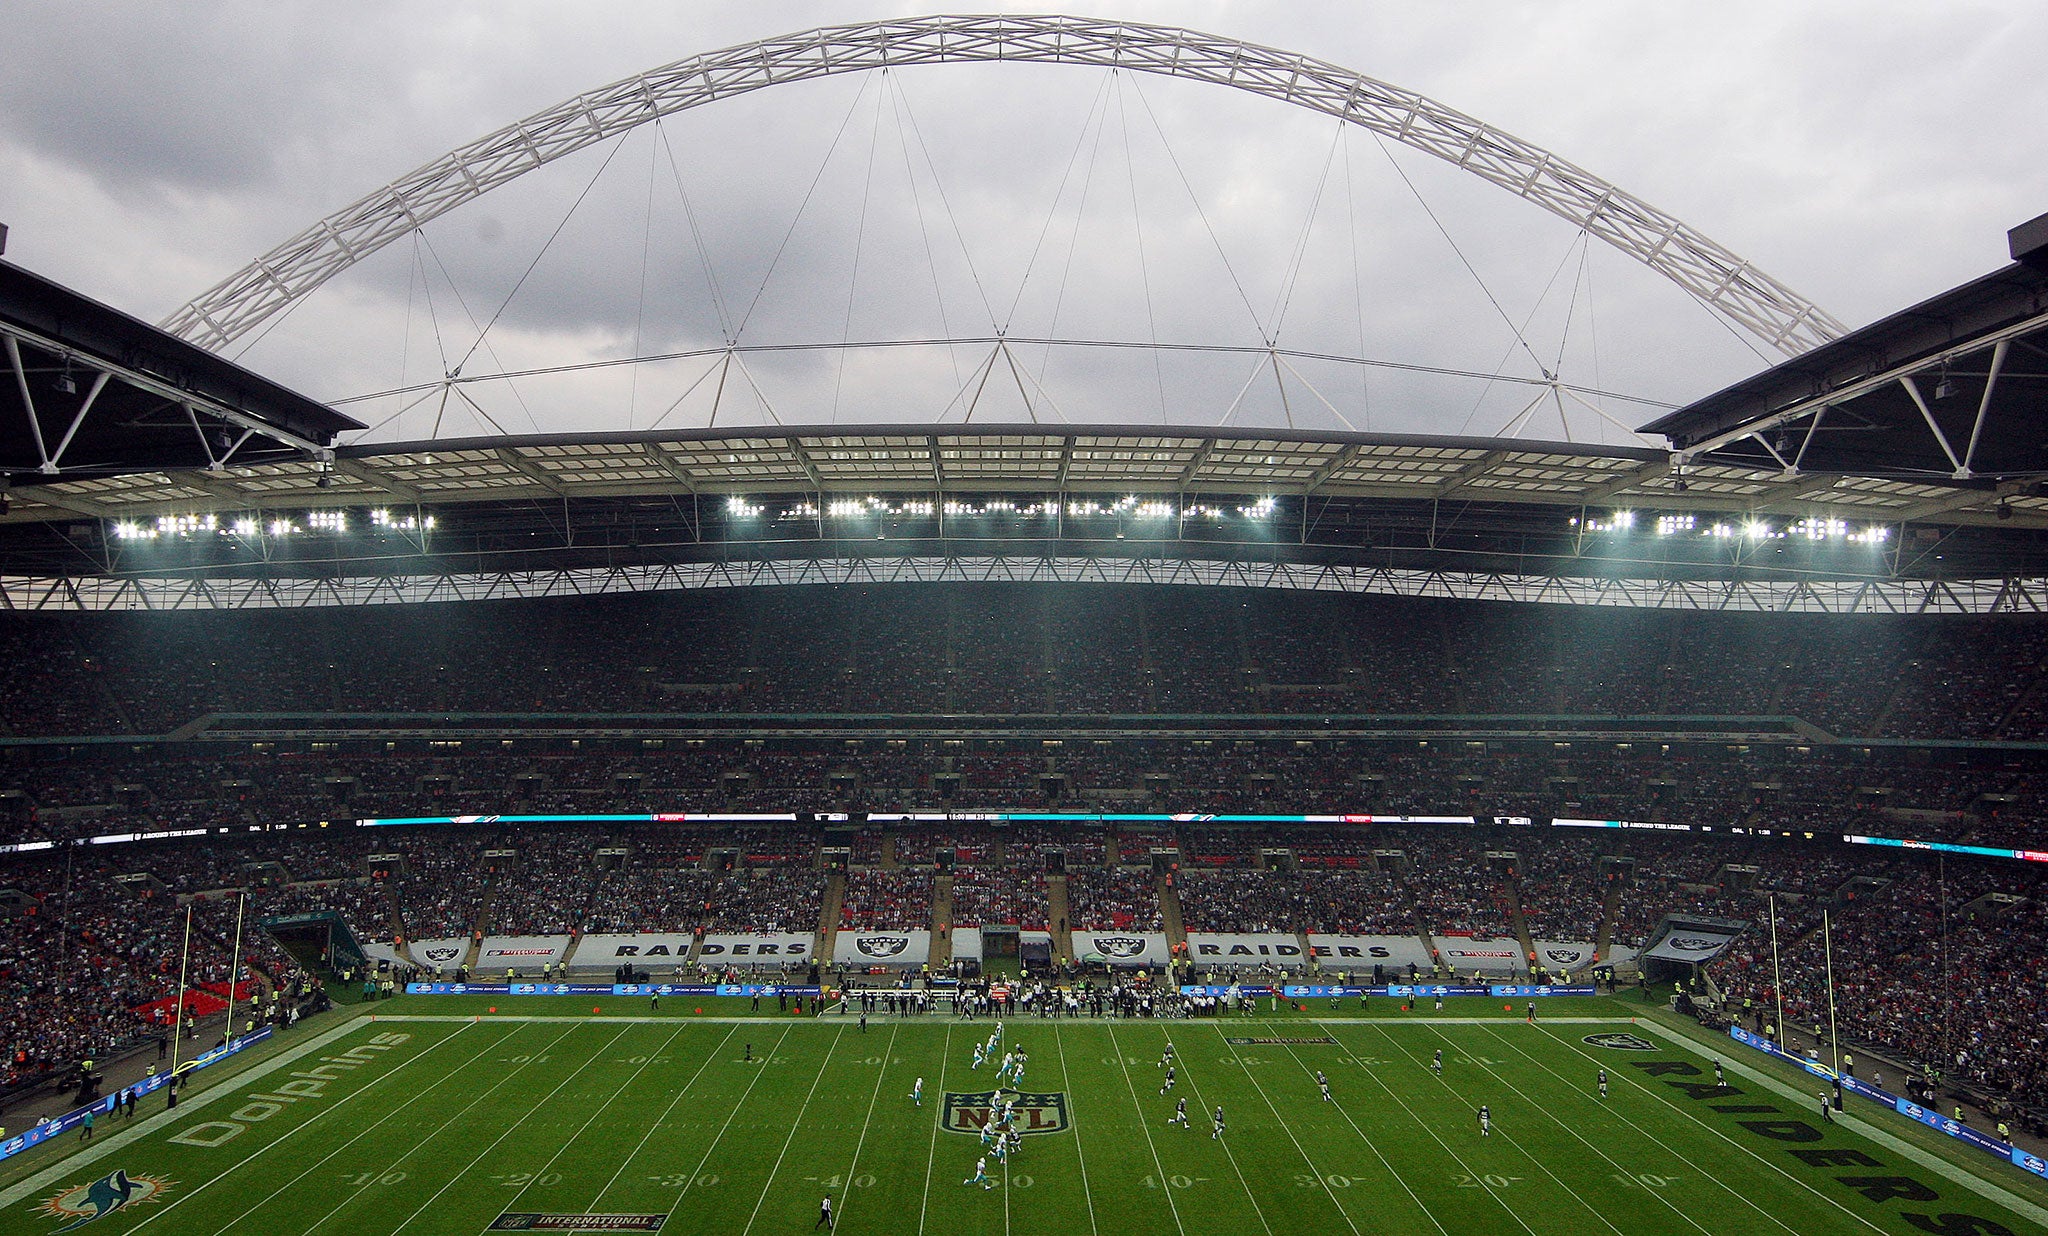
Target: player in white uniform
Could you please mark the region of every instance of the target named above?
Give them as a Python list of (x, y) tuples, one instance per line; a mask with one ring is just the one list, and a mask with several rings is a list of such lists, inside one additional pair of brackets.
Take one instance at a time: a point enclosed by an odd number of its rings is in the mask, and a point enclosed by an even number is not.
[(921, 1097), (923, 1081), (921, 1076), (915, 1080), (911, 1096), (916, 1106), (921, 1107)]
[(985, 1190), (995, 1187), (994, 1183), (987, 1175), (986, 1170), (987, 1158), (984, 1156), (977, 1161), (974, 1175), (970, 1178), (962, 1181), (963, 1185), (973, 1185), (978, 1184)]
[(974, 1049), (970, 1068), (976, 1070), (982, 1066), (986, 1059), (986, 1055), (983, 1046), (978, 1043)]

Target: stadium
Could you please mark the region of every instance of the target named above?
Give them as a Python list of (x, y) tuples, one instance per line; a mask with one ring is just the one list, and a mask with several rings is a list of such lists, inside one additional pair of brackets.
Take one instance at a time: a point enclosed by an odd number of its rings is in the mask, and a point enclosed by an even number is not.
[(1502, 126), (1299, 48), (1157, 22), (936, 13), (686, 46), (419, 163), (350, 167), (322, 216), (154, 321), (37, 268), (20, 221), (0, 275), (0, 1232), (1040, 1232), (2015, 1233), (2048, 1228), (2048, 414), (2048, 215), (2000, 228), (2005, 260), (1850, 326), (1687, 222)]

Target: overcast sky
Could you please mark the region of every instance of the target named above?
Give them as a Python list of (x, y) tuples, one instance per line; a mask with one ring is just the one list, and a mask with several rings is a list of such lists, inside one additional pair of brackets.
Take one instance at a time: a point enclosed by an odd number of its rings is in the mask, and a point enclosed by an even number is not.
[[(1014, 420), (1264, 424), (1627, 441), (1630, 426), (1763, 367), (1756, 349), (1672, 285), (1530, 204), (1420, 153), (1298, 109), (1212, 86), (1078, 67), (964, 64), (787, 85), (677, 115), (553, 164), (457, 210), (336, 277), (270, 330), (228, 349), (249, 364), (378, 426), (374, 438), (761, 423)], [(2006, 229), (2048, 209), (2048, 6), (2027, 0), (1975, 3), (1364, 3), (1116, 1), (1084, 14), (1177, 25), (1308, 54), (1421, 93), (1562, 156), (1691, 224), (1855, 326), (2003, 265)], [(0, 51), (0, 219), (13, 227), (7, 258), (155, 321), (302, 228), (456, 146), (575, 95), (665, 63), (817, 25), (950, 10), (947, 6), (792, 3), (91, 4), (14, 0)], [(980, 345), (750, 351), (728, 365), (719, 348), (993, 336), (1166, 343), (1235, 351)], [(1358, 361), (1533, 377), (1552, 367), (1606, 416), (1569, 402), (1569, 426), (1538, 389)], [(565, 366), (563, 373), (473, 383), (446, 397), (433, 384), (458, 364), (465, 376)], [(1291, 360), (1275, 380), (1265, 338), (1339, 360)], [(594, 369), (593, 363), (668, 352), (684, 358)]]

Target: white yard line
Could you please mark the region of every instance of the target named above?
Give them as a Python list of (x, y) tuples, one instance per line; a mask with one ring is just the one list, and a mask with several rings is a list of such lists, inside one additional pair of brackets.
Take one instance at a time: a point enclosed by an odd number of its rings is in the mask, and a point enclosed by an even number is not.
[(645, 1059), (625, 1082), (621, 1084), (611, 1097), (596, 1105), (581, 1126), (562, 1143), (546, 1162), (502, 1209), (517, 1210), (519, 1200), (532, 1190), (567, 1149), (576, 1142), (596, 1119), (615, 1102), (630, 1094), (632, 1086), (653, 1063), (658, 1056), (669, 1049), (686, 1023), (681, 1023), (660, 1046), (647, 1054)]
[[(1437, 1230), (1445, 1236), (1450, 1235), (1430, 1206), (1424, 1203), (1402, 1174), (1397, 1171), (1376, 1144), (1364, 1132), (1341, 1102), (1333, 1101), (1332, 1105), (1351, 1127), (1354, 1132), (1381, 1163), (1390, 1178), (1396, 1182)], [(1298, 1065), (1307, 1073), (1314, 1073), (1290, 1043), (1287, 1049)]]
[(750, 1232), (760, 1210), (773, 1186), (775, 1178), (796, 1134), (803, 1126), (803, 1117), (829, 1065), (830, 1060), (844, 1034), (845, 1027), (842, 1022), (817, 1071), (802, 1103), (799, 1107), (797, 1116), (767, 1177), (760, 1195), (742, 1233)]
[(667, 1209), (671, 1214), (680, 1206), (683, 1199), (703, 1173), (703, 1169), (736, 1115), (745, 1105), (747, 1097), (766, 1069), (767, 1064), (786, 1039), (793, 1024), (784, 1023), (781, 1034), (758, 1063), (763, 1067), (757, 1069), (740, 1096), (740, 1100), (729, 1110), (727, 1115), (675, 1199)]
[[(307, 1166), (289, 1180), (278, 1185), (223, 1226), (224, 1230), (269, 1202), (340, 1153), (391, 1119), (410, 1109), (414, 1103), (444, 1083), (459, 1075), (462, 1066), (457, 1066), (414, 1093), (379, 1119), (359, 1130), (351, 1137)], [(330, 1108), (280, 1136), (229, 1168), (177, 1199), (173, 1206), (187, 1201), (231, 1176), (242, 1167), (260, 1157), (311, 1125), (334, 1109)], [(133, 1230), (139, 1230), (171, 1211), (172, 1207), (164, 1207), (137, 1223)], [(549, 1043), (560, 1041), (560, 1035)]]
[[(1536, 1168), (1561, 1188), (1617, 1236), (1624, 1235), (1602, 1209), (1588, 1200), (1553, 1171), (1545, 1159), (1530, 1151), (1496, 1122), (1494, 1133), (1500, 1136), (1532, 1162)], [(1440, 1074), (1435, 1074), (1434, 1081), (1448, 1092), (1458, 1097), (1460, 1102), (1467, 1104), (1466, 1110), (1475, 1110), (1458, 1090)], [(1382, 1034), (1395, 1049), (1421, 1066), (1420, 1060), (1410, 1054), (1395, 1041), (1391, 1033), (1380, 1027)]]
[[(591, 1066), (625, 1034), (622, 1027), (612, 1038), (601, 1045), (590, 1056), (564, 1077), (544, 1096), (529, 1107), (527, 1111), (467, 1162), (462, 1170), (454, 1174), (436, 1191), (405, 1217), (393, 1231), (392, 1236), (408, 1227), (420, 1215), (427, 1212), (438, 1198), (457, 1182), (465, 1178), (469, 1170), (486, 1157), (533, 1115), (545, 1109), (549, 1101), (573, 1080)], [(307, 1236), (341, 1210), (338, 1206), (301, 1235)]]
[(1108, 1026), (1111, 1053), (1123, 1075), (1141, 1127), (1154, 1160), (1160, 1187), (1168, 1203), (1178, 1231), (1185, 1235), (1186, 1229), (1180, 1218), (1168, 1174), (1165, 1170), (1154, 1139), (1150, 1131), (1150, 1126), (1131, 1080), (1121, 1047), (1116, 1041), (1113, 1023)]
[[(920, 1205), (918, 1232), (922, 1236), (925, 1228), (930, 1201), (930, 1190), (939, 1130), (939, 1124), (935, 1123), (932, 1129), (930, 1147), (928, 1151), (927, 1165)], [(945, 1073), (950, 1064), (950, 1044), (952, 1028), (949, 1024), (944, 1042), (939, 1073), (939, 1091), (943, 1108), (945, 1089)]]
[(634, 1147), (621, 1162), (619, 1167), (594, 1196), (588, 1209), (594, 1210), (604, 1196), (617, 1182), (655, 1133), (666, 1121), (676, 1106), (694, 1086), (710, 1063), (718, 1057), (738, 1028), (734, 1026), (718, 1042), (683, 1087), (679, 1089), (664, 1108), (660, 1116), (651, 1121)]
[[(1273, 1236), (1273, 1230), (1248, 1183), (1231, 1147), (1229, 1138), (1214, 1138), (1224, 1152), (1252, 1205), (1262, 1227), (1269, 1236)], [(1177, 1053), (1174, 1061), (1188, 1076), (1188, 1086), (1196, 1100), (1198, 1108), (1206, 1112), (1212, 1112), (1212, 1108), (1203, 1097), (1195, 1082), (1186, 1057)], [(1162, 1177), (1161, 1188), (1166, 1189), (1169, 1183)], [(1171, 1032), (1167, 1031), (1167, 1041), (1171, 1041)], [(1128, 1069), (1126, 1065), (1125, 1070), (1128, 1083)], [(1119, 1052), (1120, 1064), (1123, 1058)]]
[[(1795, 1233), (1795, 1229), (1749, 1197), (1741, 1190), (1723, 1180), (1687, 1155), (1671, 1146), (1651, 1131), (1614, 1108), (1601, 1104), (1596, 1100), (1586, 1099), (1594, 1108), (1626, 1124), (1640, 1135), (1675, 1157), (1701, 1168), (1702, 1175), (1720, 1189), (1730, 1194), (1787, 1233)], [(1503, 1033), (1496, 1036), (1512, 1050), (1523, 1056), (1540, 1069), (1563, 1082), (1576, 1093), (1583, 1095), (1565, 1076), (1536, 1056), (1514, 1043), (1510, 1035)], [(1626, 1169), (1610, 1156), (1601, 1151), (1590, 1142), (1585, 1142), (1612, 1165), (1626, 1173)], [(1620, 1073), (1632, 1080), (1636, 1080), (1632, 1074)], [(1604, 1068), (1604, 1063), (1596, 1060), (1597, 1065)]]
[(1061, 1065), (1063, 1090), (1068, 1096), (1068, 1118), (1074, 1131), (1076, 1152), (1084, 1191), (1084, 1200), (1089, 1216), (1091, 1236), (1099, 1236), (1099, 1230), (1093, 1206), (1091, 1189), (1079, 1132), (1078, 1107), (1074, 1100), (1074, 1094), (1067, 1068), (1063, 1041), (1059, 1025), (1055, 1023), (1054, 1028), (1055, 1042)]
[(1219, 1024), (1215, 1026), (1219, 1036), (1219, 1041), (1239, 1063), (1256, 1092), (1288, 1136), (1332, 1204), (1356, 1236), (1362, 1236), (1355, 1222), (1342, 1205), (1335, 1192), (1279, 1112), (1256, 1079), (1251, 1068), (1242, 1064), (1240, 1055), (1235, 1046), (1229, 1043), (1223, 1026)]
[[(1904, 1140), (1882, 1128), (1845, 1112), (1836, 1121), (1891, 1151), (2047, 1228), (2048, 1208), (2013, 1193), (1933, 1153)], [(1811, 1097), (1745, 1062), (1740, 1055), (1726, 1055), (1686, 1035), (1672, 1031), (1656, 1022), (1639, 1019), (1632, 1021), (1636, 1029), (1660, 1033), (1677, 1040), (1685, 1050), (1722, 1063), (1728, 1069), (1771, 1090), (1801, 1107), (1811, 1101)]]
[[(846, 1203), (850, 1204), (854, 1188), (852, 1181), (857, 1171), (860, 1155), (872, 1121), (872, 1115), (881, 1090), (895, 1045), (899, 1026), (892, 1024), (889, 1041), (882, 1054), (882, 1062), (878, 1069), (877, 1081), (859, 1134), (857, 1138), (851, 1165), (847, 1174), (847, 1188), (844, 1197)], [(842, 1204), (840, 1211), (835, 1213), (835, 1224), (849, 1206)], [(938, 1095), (943, 1106), (943, 1084)]]
[[(84, 1168), (136, 1140), (150, 1134), (297, 1062), (304, 1055), (320, 1050), (369, 1024), (367, 1018), (355, 1018), (339, 1025), (248, 1070), (232, 1076), (201, 1091), (195, 1098), (182, 1099), (178, 1108), (158, 1112), (103, 1139), (96, 1139), (86, 1147), (57, 1161), (0, 1191), (0, 1210), (67, 1178), (80, 1175)], [(402, 1069), (457, 1036), (451, 1035), (378, 1078), (378, 1082)]]
[[(1487, 1183), (1484, 1173), (1473, 1173), (1465, 1159), (1454, 1150), (1435, 1129), (1420, 1117), (1395, 1088), (1375, 1074), (1348, 1044), (1332, 1035), (1339, 1049), (1399, 1105), (1412, 1121), (1435, 1141), (1448, 1157), (1467, 1173), (1504, 1212), (1515, 1223), (1531, 1236), (1538, 1236), (1517, 1208), (1506, 1201), (1493, 1186)], [(1360, 1025), (1365, 1023), (1359, 1021), (1350, 1024)]]

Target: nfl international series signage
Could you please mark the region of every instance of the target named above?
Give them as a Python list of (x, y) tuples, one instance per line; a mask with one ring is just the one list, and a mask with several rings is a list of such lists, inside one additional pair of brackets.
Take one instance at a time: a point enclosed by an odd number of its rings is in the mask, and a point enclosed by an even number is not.
[(1310, 934), (1309, 939), (1320, 963), (1326, 969), (1369, 970), (1375, 963), (1391, 967), (1419, 966), (1428, 968), (1433, 962), (1417, 936), (1343, 935)]
[(524, 1212), (504, 1212), (485, 1231), (606, 1232), (650, 1232), (660, 1230), (668, 1215), (664, 1213), (654, 1214), (605, 1213), (601, 1214), (559, 1214)]
[(566, 950), (571, 936), (491, 936), (484, 939), (478, 955), (478, 967), (484, 969), (508, 968), (537, 971), (559, 959)]
[(1266, 933), (1234, 934), (1189, 932), (1187, 936), (1190, 955), (1195, 961), (1228, 964), (1272, 964), (1291, 967), (1308, 964), (1300, 938), (1292, 933)]
[(1112, 966), (1165, 965), (1171, 956), (1164, 933), (1098, 931), (1073, 931), (1071, 937), (1076, 960), (1087, 960), (1095, 956)]
[[(1070, 1126), (1066, 1097), (1063, 1092), (1003, 1092), (1014, 1095), (1013, 1128), (1022, 1135), (1063, 1132)], [(993, 1102), (996, 1091), (945, 1093), (941, 1127), (949, 1132), (978, 1137), (994, 1118)]]
[(1534, 940), (1537, 967), (1570, 970), (1589, 964), (1595, 959), (1596, 947), (1591, 943), (1566, 942)]
[(930, 952), (930, 932), (926, 930), (902, 931), (841, 931), (835, 937), (833, 962), (860, 965), (885, 965), (920, 966), (928, 960)]

